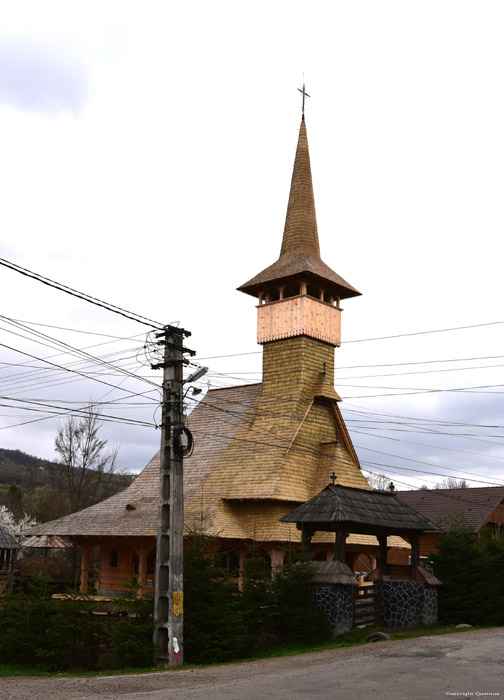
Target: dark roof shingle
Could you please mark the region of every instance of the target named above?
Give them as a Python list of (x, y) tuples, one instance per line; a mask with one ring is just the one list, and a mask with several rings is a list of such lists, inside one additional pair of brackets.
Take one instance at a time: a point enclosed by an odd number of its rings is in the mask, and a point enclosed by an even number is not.
[(493, 487), (450, 489), (403, 491), (397, 492), (398, 498), (434, 522), (440, 524), (442, 530), (449, 523), (442, 523), (443, 519), (456, 517), (462, 515), (477, 531), (483, 526), (495, 508), (504, 501), (504, 487)]
[(373, 530), (386, 530), (391, 533), (398, 534), (415, 531), (438, 531), (436, 525), (411, 507), (397, 498), (397, 493), (382, 492), (329, 484), (316, 496), (293, 510), (281, 519), (283, 521), (319, 525), (319, 529), (330, 528), (340, 525), (354, 532), (365, 532), (373, 535)]

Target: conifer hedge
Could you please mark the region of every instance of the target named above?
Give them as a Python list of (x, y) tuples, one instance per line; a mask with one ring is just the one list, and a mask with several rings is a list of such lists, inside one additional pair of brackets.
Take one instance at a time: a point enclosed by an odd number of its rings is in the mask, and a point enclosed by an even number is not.
[(454, 624), (463, 623), (475, 625), (504, 625), (504, 536), (477, 536), (468, 524), (459, 519), (450, 523), (448, 529), (438, 536), (438, 553), (431, 555), (434, 565), (434, 572), (443, 584), (440, 588), (439, 609), (441, 621)]

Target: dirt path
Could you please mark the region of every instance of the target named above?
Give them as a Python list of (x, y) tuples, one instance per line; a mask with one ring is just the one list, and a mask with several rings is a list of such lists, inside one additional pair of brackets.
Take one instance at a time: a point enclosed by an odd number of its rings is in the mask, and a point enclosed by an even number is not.
[(24, 678), (0, 679), (0, 699), (8, 700), (133, 700), (137, 698), (147, 700), (271, 700), (334, 700), (338, 698), (357, 700), (425, 700), (455, 697), (504, 697), (504, 629), (500, 628), (369, 645), (224, 666), (135, 675), (73, 678)]

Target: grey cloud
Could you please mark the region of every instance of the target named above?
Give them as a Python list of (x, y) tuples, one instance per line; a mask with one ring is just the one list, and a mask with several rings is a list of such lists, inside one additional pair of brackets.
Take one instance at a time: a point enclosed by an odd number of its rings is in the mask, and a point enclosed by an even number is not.
[(53, 117), (64, 111), (78, 115), (87, 100), (89, 89), (89, 69), (84, 60), (73, 53), (71, 47), (55, 41), (26, 38), (12, 38), (0, 37), (0, 103), (11, 105), (24, 111), (40, 113)]
[[(435, 406), (425, 410), (419, 397), (418, 409), (404, 408), (398, 401), (393, 408), (389, 402), (384, 410), (397, 415), (424, 417), (433, 421), (449, 421), (469, 424), (467, 428), (461, 426), (429, 425), (435, 432), (416, 432), (416, 428), (412, 425), (413, 432), (407, 432), (409, 425), (390, 424), (392, 431), (377, 431), (364, 424), (355, 427), (358, 432), (352, 432), (353, 422), (348, 423), (354, 443), (359, 446), (357, 450), (362, 460), (398, 468), (397, 482), (402, 488), (401, 479), (406, 476), (418, 478), (417, 487), (424, 481), (430, 485), (449, 476), (463, 477), (450, 469), (455, 469), (481, 475), (483, 482), (490, 476), (502, 480), (504, 461), (494, 458), (500, 451), (504, 429), (469, 427), (474, 425), (504, 426), (504, 402), (500, 393), (479, 394), (467, 392), (441, 394)], [(386, 466), (371, 466), (372, 471), (387, 471)], [(433, 466), (407, 461), (412, 459), (429, 463)], [(471, 486), (483, 486), (491, 484), (471, 482)], [(352, 419), (355, 415), (344, 413), (344, 417)], [(361, 448), (370, 448), (378, 453)]]

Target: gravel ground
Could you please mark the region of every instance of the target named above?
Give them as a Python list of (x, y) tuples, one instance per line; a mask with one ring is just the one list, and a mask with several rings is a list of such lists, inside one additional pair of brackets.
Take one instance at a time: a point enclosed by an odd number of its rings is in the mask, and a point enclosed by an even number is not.
[(338, 698), (361, 700), (425, 700), (454, 697), (504, 697), (504, 628), (489, 630), (471, 630), (462, 633), (372, 644), (362, 646), (231, 665), (124, 676), (105, 676), (74, 678), (0, 678), (0, 699), (7, 700), (132, 700), (137, 698), (147, 700), (255, 700), (259, 699), (290, 700), (304, 699), (331, 700)]

